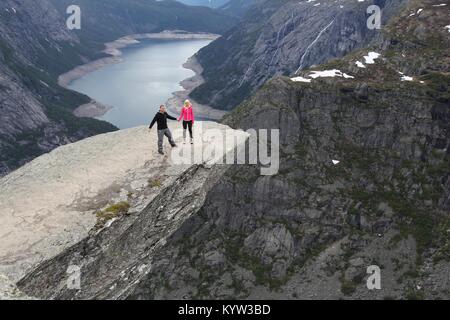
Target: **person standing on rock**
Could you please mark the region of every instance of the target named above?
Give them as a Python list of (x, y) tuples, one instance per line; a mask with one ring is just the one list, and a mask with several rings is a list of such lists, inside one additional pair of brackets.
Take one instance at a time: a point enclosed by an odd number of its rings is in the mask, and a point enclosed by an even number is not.
[(151, 130), (156, 122), (157, 123), (158, 137), (158, 152), (164, 156), (163, 148), (163, 144), (164, 136), (167, 137), (172, 147), (176, 147), (176, 144), (174, 140), (171, 132), (167, 124), (167, 119), (173, 120), (177, 120), (176, 118), (171, 116), (167, 113), (164, 105), (161, 105), (159, 112), (155, 116), (150, 125), (149, 129)]
[(187, 135), (187, 129), (189, 129), (190, 139), (191, 144), (195, 143), (194, 142), (193, 137), (193, 128), (195, 120), (194, 112), (193, 109), (192, 105), (189, 100), (186, 100), (182, 109), (181, 114), (178, 120), (179, 121), (183, 120), (183, 129), (184, 129), (183, 133), (184, 143), (186, 143)]

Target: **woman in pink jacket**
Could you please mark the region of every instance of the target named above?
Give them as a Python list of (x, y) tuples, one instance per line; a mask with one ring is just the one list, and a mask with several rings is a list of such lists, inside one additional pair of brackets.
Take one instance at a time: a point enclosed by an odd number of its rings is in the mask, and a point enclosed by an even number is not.
[(184, 131), (183, 133), (184, 141), (186, 141), (187, 136), (186, 132), (188, 128), (189, 130), (191, 144), (193, 144), (193, 127), (195, 120), (194, 112), (193, 109), (192, 105), (189, 100), (186, 100), (182, 109), (181, 114), (178, 120), (179, 121), (183, 120), (183, 127)]

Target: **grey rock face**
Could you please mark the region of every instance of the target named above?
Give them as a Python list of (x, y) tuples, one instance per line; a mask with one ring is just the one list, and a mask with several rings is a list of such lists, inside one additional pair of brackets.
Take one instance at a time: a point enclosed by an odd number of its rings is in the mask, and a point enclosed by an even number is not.
[(33, 298), (26, 295), (21, 292), (16, 286), (16, 285), (7, 278), (2, 275), (0, 275), (0, 300), (33, 300)]
[(0, 78), (1, 98), (0, 133), (4, 136), (11, 136), (26, 131), (36, 129), (49, 122), (41, 102), (37, 96), (27, 86), (22, 75), (11, 68), (19, 64), (27, 65), (31, 69), (36, 59), (36, 53), (44, 48), (38, 39), (46, 38), (48, 44), (57, 46), (57, 41), (71, 41), (76, 42), (77, 38), (69, 34), (56, 10), (45, 0), (40, 2), (26, 0), (20, 1), (4, 0), (0, 5), (0, 14), (2, 18), (0, 22)]
[(67, 41), (75, 43), (79, 41), (75, 34), (70, 32), (65, 25), (65, 20), (48, 0), (44, 0), (38, 2), (30, 0), (17, 1), (13, 0), (4, 0), (0, 5), (2, 19), (0, 22), (1, 27), (0, 32), (0, 38), (14, 51), (14, 56), (32, 63), (36, 59), (35, 55), (47, 45), (58, 50), (63, 49), (59, 43)]
[(219, 109), (231, 110), (248, 97), (274, 76), (291, 75), (297, 71), (343, 56), (354, 50), (365, 46), (381, 33), (367, 28), (367, 7), (375, 2), (382, 7), (383, 21), (387, 21), (405, 1), (392, 0), (360, 2), (349, 0), (347, 1), (321, 1), (319, 6), (317, 2), (297, 1), (265, 1), (251, 11), (242, 22), (219, 39), (200, 51), (197, 58), (204, 69), (203, 77), (207, 81), (190, 95), (201, 103), (207, 103)]

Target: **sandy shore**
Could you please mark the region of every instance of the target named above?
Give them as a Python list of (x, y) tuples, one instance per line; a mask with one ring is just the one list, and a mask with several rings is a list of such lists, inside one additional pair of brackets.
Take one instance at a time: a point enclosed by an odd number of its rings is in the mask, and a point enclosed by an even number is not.
[[(121, 49), (145, 39), (158, 39), (187, 40), (202, 39), (213, 40), (217, 39), (219, 35), (207, 33), (191, 33), (183, 31), (164, 31), (160, 33), (137, 34), (126, 36), (109, 43), (106, 43), (103, 52), (109, 56), (93, 61), (77, 67), (63, 74), (58, 77), (58, 84), (66, 89), (72, 82), (80, 78), (89, 73), (109, 65), (118, 63), (122, 61), (122, 53)], [(194, 77), (184, 80), (181, 84), (185, 90), (174, 93), (167, 103), (172, 112), (181, 108), (183, 102), (194, 88), (203, 83), (203, 80), (200, 75), (202, 71), (200, 66), (192, 57), (183, 67), (193, 70), (196, 74)], [(109, 111), (112, 107), (106, 106), (94, 100), (89, 103), (82, 105), (74, 110), (74, 114), (79, 117), (90, 117), (94, 118), (102, 116)], [(225, 112), (203, 105), (195, 104), (198, 116), (202, 118), (216, 120), (222, 118)]]
[(181, 91), (174, 92), (172, 97), (165, 103), (169, 111), (178, 115), (181, 111), (183, 104), (186, 99), (189, 99), (193, 105), (195, 109), (196, 117), (208, 120), (218, 120), (222, 119), (227, 112), (219, 109), (215, 109), (207, 105), (203, 105), (198, 103), (194, 100), (189, 97), (189, 95), (195, 88), (204, 83), (204, 79), (201, 75), (203, 71), (202, 67), (197, 61), (196, 57), (192, 56), (183, 66), (184, 68), (189, 69), (195, 72), (195, 76), (184, 80), (179, 84), (185, 89)]

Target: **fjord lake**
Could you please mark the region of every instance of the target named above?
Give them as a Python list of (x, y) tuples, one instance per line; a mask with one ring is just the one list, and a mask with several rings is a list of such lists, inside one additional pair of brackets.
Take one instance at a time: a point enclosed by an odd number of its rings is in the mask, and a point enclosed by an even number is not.
[(165, 103), (172, 96), (173, 92), (183, 90), (180, 82), (195, 75), (193, 71), (183, 67), (184, 63), (199, 50), (209, 44), (212, 40), (172, 40), (146, 39), (122, 49), (122, 62), (115, 64), (109, 65), (85, 75), (69, 84), (70, 89), (87, 95), (99, 102), (113, 108), (99, 119), (107, 121), (122, 129), (149, 124), (160, 105)]

